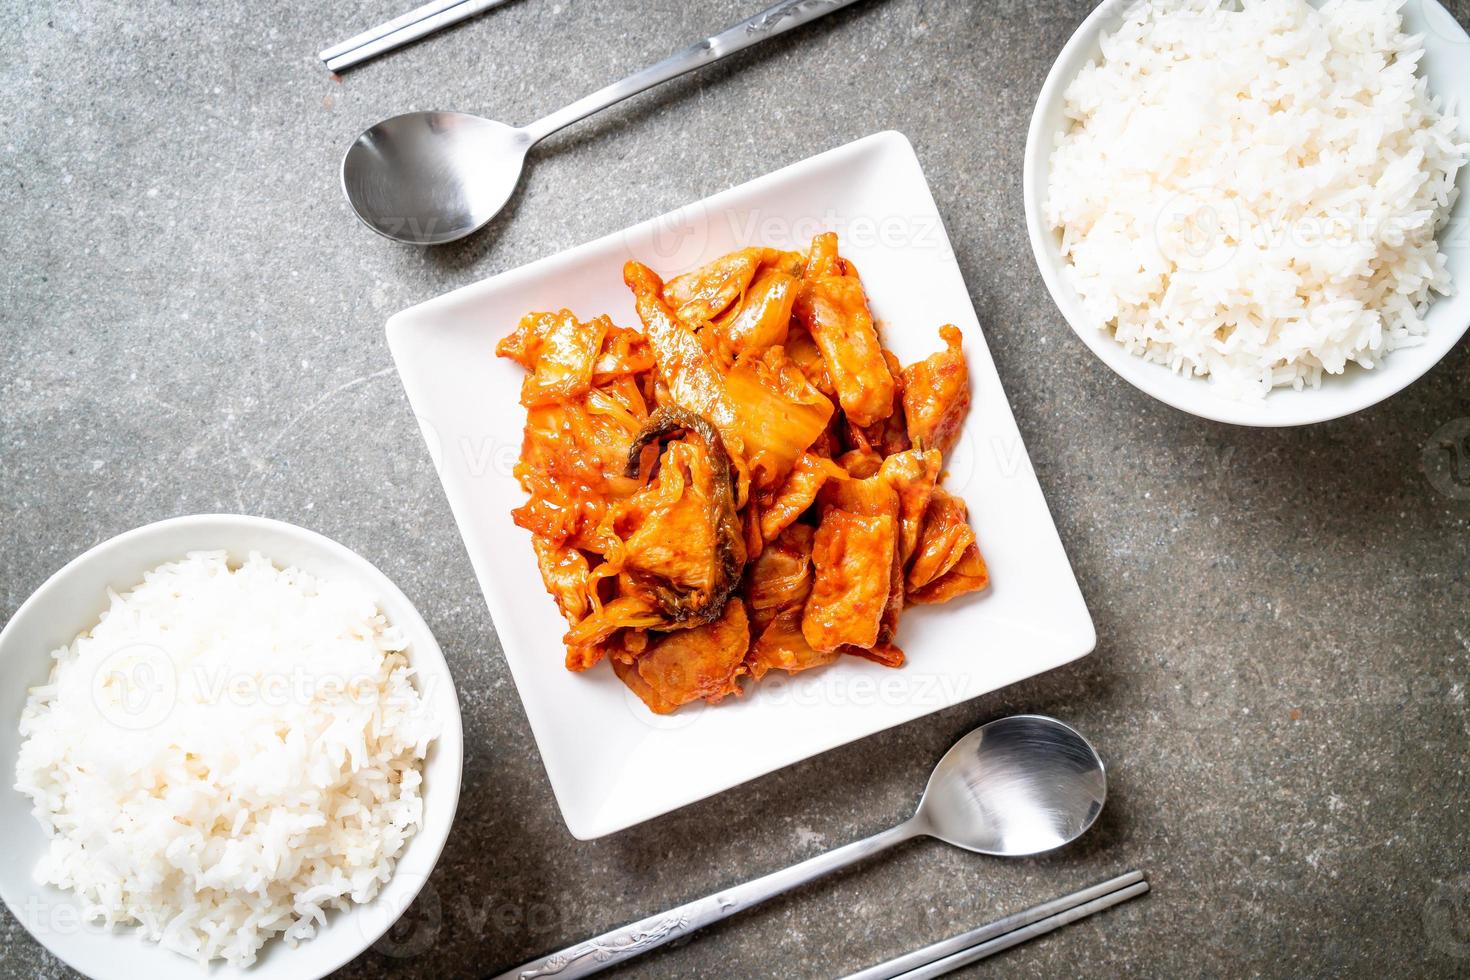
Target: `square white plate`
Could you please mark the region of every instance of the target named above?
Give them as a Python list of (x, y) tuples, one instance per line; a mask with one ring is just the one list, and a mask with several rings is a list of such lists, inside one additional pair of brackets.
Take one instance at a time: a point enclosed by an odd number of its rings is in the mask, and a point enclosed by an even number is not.
[[(830, 151), (642, 224), (470, 286), (397, 314), (387, 324), (388, 343), (444, 485), (568, 827), (581, 840), (606, 835), (837, 746), (1016, 682), (1086, 655), (1096, 645), (1094, 628), (1033, 472), (917, 157), (905, 136), (887, 131)], [(964, 497), (994, 582), (988, 591), (935, 607), (913, 607), (904, 614), (898, 639), (909, 664), (896, 671), (850, 656), (829, 667), (788, 677), (779, 671), (718, 706), (688, 705), (669, 717), (654, 716), (602, 665), (579, 675), (566, 671), (561, 638), (567, 626), (543, 588), (528, 535), (509, 515), (526, 497), (511, 473), (522, 442), (521, 367), (494, 355), (494, 345), (529, 311), (568, 308), (583, 319), (607, 312), (620, 326), (640, 326), (620, 268), (635, 257), (667, 277), (749, 244), (801, 249), (826, 228), (839, 233), (842, 254), (857, 264), (886, 344), (906, 364), (941, 348), (937, 328), (950, 321), (964, 332), (974, 402), (962, 439), (949, 461), (945, 486)]]

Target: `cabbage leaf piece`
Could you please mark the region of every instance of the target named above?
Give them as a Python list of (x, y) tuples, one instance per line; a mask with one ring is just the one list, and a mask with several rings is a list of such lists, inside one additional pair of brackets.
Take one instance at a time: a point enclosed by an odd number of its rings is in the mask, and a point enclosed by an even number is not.
[(605, 315), (583, 324), (567, 309), (555, 313), (532, 313), (522, 318), (516, 329), (497, 344), (496, 354), (514, 360), (528, 371), (522, 382), (521, 403), (529, 408), (553, 403), (579, 395), (592, 387), (594, 372), (604, 337), (614, 324)]
[(663, 297), (663, 285), (657, 274), (641, 263), (630, 261), (624, 265), (624, 280), (634, 294), (636, 306), (656, 362), (657, 372), (670, 400), (676, 405), (708, 421), (721, 433), (727, 452), (737, 456), (743, 455), (738, 426), (738, 415), (727, 391), (724, 375), (719, 363), (706, 349), (692, 328), (676, 317)]
[(786, 356), (782, 348), (774, 347), (760, 354), (740, 357), (726, 378), (727, 393), (736, 411), (737, 425), (752, 481), (758, 487), (773, 486), (783, 480), (803, 454), (826, 429), (834, 411), (831, 401), (813, 387), (802, 372)]
[(936, 448), (947, 457), (957, 440), (971, 403), (971, 392), (967, 365), (962, 350), (962, 335), (956, 326), (944, 325), (939, 332), (947, 348), (904, 369), (902, 375), (903, 392), (902, 401), (910, 441), (915, 448)]
[(727, 310), (745, 294), (768, 252), (765, 248), (751, 247), (726, 254), (694, 270), (671, 279), (662, 288), (663, 299), (679, 319), (697, 329)]
[(929, 584), (908, 594), (909, 601), (916, 604), (937, 604), (946, 602), (961, 595), (985, 589), (989, 584), (988, 569), (976, 543), (972, 542), (964, 551), (958, 561), (943, 575)]
[(932, 494), (924, 515), (918, 546), (908, 567), (907, 586), (910, 591), (916, 591), (926, 586), (953, 568), (977, 538), (967, 522), (967, 507), (962, 499), (940, 488), (936, 488)]
[(596, 532), (607, 513), (609, 502), (634, 488), (624, 475), (627, 446), (643, 426), (648, 413), (640, 390), (634, 378), (622, 377), (574, 398), (528, 409), (520, 457), (513, 472), (530, 499), (511, 513), (516, 524), (559, 545), (570, 545), (601, 553), (604, 547)]
[(770, 347), (784, 345), (789, 335), (792, 314), (799, 286), (799, 275), (773, 267), (760, 270), (740, 302), (711, 324), (721, 337), (737, 352), (756, 352)]
[(810, 525), (798, 524), (790, 527), (749, 565), (745, 578), (744, 593), (753, 632), (759, 634), (782, 609), (802, 607), (811, 591), (812, 580), (811, 559), (814, 529)]

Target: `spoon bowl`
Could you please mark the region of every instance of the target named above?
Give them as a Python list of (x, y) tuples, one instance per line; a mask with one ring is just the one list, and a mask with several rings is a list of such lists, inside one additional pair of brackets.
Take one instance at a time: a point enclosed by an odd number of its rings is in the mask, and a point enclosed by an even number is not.
[(467, 113), (440, 111), (405, 113), (380, 122), (359, 135), (344, 155), (341, 170), (344, 193), (360, 220), (379, 234), (397, 241), (420, 245), (442, 244), (462, 238), (484, 226), (499, 212), (516, 188), (532, 138), (526, 131)]
[(1102, 811), (1106, 797), (1106, 775), (1103, 761), (1085, 737), (1060, 721), (1039, 715), (1017, 715), (995, 720), (969, 733), (951, 748), (933, 770), (915, 818), (919, 831), (959, 847), (988, 855), (1016, 857), (1042, 853), (1070, 843), (1089, 829)]

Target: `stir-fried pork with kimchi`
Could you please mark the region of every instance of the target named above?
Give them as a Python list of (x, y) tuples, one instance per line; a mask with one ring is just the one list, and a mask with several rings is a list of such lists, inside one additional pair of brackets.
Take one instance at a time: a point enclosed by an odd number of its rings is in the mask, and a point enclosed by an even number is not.
[(987, 587), (988, 574), (962, 500), (938, 484), (971, 404), (960, 330), (950, 324), (938, 328), (943, 350), (906, 368), (883, 346), (856, 268), (840, 256), (835, 234), (818, 235), (805, 254), (758, 247), (738, 251), (668, 281), (637, 261), (623, 268), (643, 329), (620, 328), (604, 315), (583, 323), (568, 312), (529, 314), (496, 350), (527, 369), (520, 395), (528, 417), (516, 475), (530, 499), (512, 515), (530, 534), (546, 588), (570, 625), (565, 637), (567, 668), (580, 672), (604, 660), (652, 710), (663, 714), (699, 698), (713, 703), (740, 691), (740, 678), (820, 667), (848, 654), (896, 668), (905, 662), (897, 631), (906, 605), (939, 603)]

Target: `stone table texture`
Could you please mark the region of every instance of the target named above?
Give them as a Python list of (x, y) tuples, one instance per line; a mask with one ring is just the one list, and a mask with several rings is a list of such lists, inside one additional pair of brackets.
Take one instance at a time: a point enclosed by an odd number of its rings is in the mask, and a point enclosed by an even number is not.
[[(1305, 430), (1256, 431), (1205, 422), (1152, 401), (1107, 371), (1071, 334), (1047, 295), (1026, 245), (1020, 175), (1026, 124), (1049, 64), (1091, 5), (1085, 2), (870, 0), (559, 133), (538, 150), (521, 191), (485, 234), (433, 251), (396, 246), (359, 227), (338, 190), (338, 157), (363, 126), (403, 110), (454, 107), (525, 122), (754, 12), (761, 2), (521, 0), (337, 79), (320, 68), (315, 51), (410, 5), (404, 0), (233, 4), (5, 2), (0, 20), (0, 612), (6, 616), (70, 557), (117, 532), (173, 515), (224, 510), (277, 517), (322, 531), (374, 561), (417, 603), (445, 649), (463, 702), (467, 753), (459, 818), (425, 900), (390, 938), (343, 970), (342, 977), (474, 977), (895, 824), (910, 812), (929, 766), (953, 740), (982, 721), (1013, 711), (1049, 712), (1076, 723), (1103, 751), (1112, 777), (1108, 810), (1083, 843), (1040, 859), (1004, 863), (921, 841), (629, 964), (623, 976), (836, 976), (1134, 866), (1149, 872), (1154, 894), (971, 969), (976, 976), (1464, 976), (1470, 973), (1470, 459), (1453, 457), (1470, 427), (1470, 345), (1462, 344), (1422, 380), (1384, 405)], [(581, 844), (564, 828), (463, 546), (389, 358), (382, 325), (391, 313), (888, 127), (907, 133), (924, 165), (1030, 453), (1099, 630), (1097, 653), (1071, 666), (826, 754), (609, 838)], [(71, 972), (0, 912), (0, 977), (61, 977)]]

